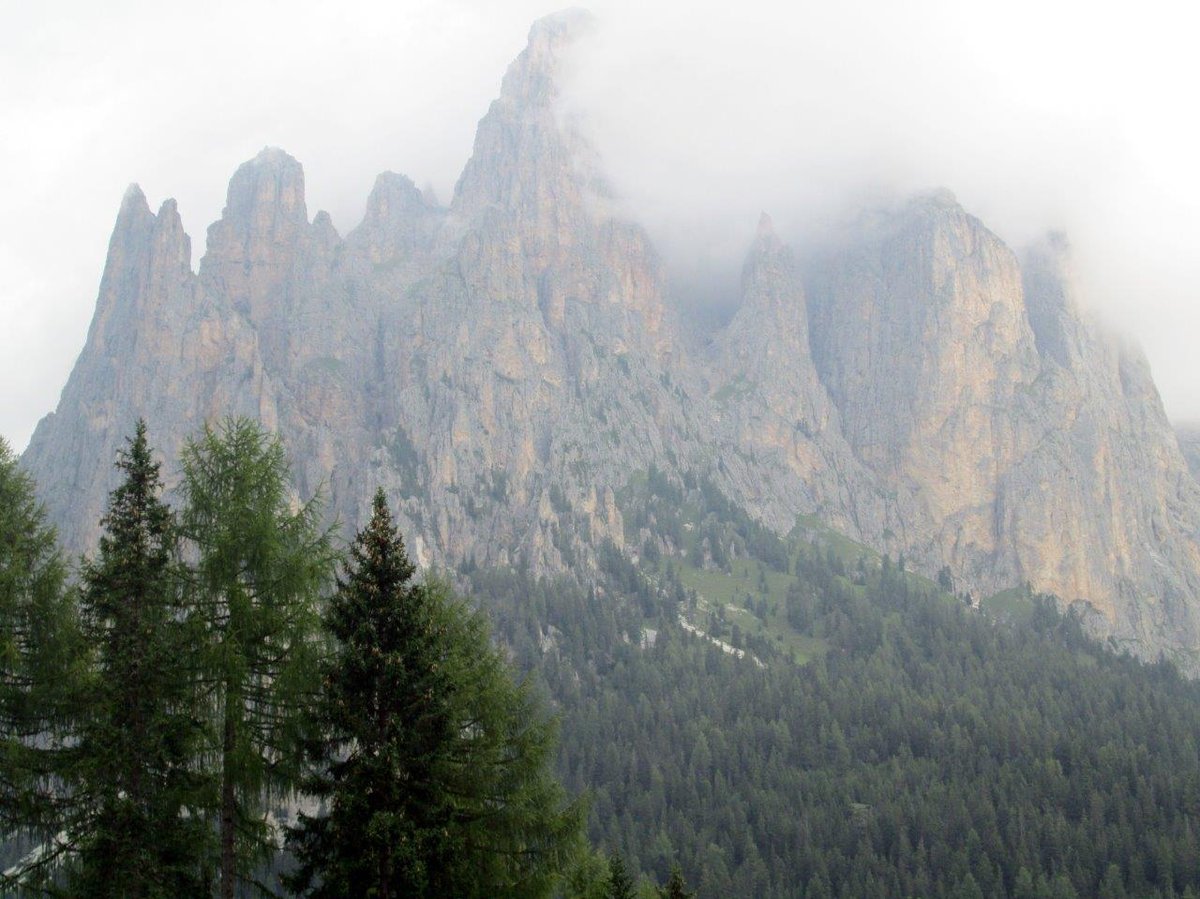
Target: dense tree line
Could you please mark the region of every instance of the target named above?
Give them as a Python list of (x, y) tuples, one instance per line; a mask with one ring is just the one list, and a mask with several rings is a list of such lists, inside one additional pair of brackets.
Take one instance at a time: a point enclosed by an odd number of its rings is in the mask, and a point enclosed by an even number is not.
[[(503, 654), (492, 644), (486, 620), (435, 582), (417, 583), (381, 493), (347, 560), (338, 560), (316, 502), (299, 503), (290, 493), (284, 452), (277, 439), (247, 420), (231, 420), (185, 444), (179, 515), (167, 507), (143, 422), (117, 461), (123, 481), (111, 495), (97, 555), (82, 562), (78, 588), (70, 585), (52, 533), (8, 447), (0, 441), (0, 826), (7, 856), (0, 882), (4, 894), (48, 894), (87, 897), (230, 896), (276, 891), (280, 877), (299, 894), (327, 897), (541, 896), (585, 894), (601, 881), (581, 837), (582, 806), (569, 800), (548, 766), (555, 748), (556, 725), (527, 684), (514, 682)], [(280, 814), (298, 804), (306, 806), (294, 826), (281, 827)]]
[[(1076, 619), (1039, 598), (1027, 619), (998, 624), (889, 561), (849, 560), (829, 546), (791, 544), (756, 523), (705, 479), (650, 472), (647, 499), (629, 504), (628, 523), (651, 547), (639, 564), (612, 545), (600, 548), (594, 582), (536, 579), (525, 570), (464, 570), (477, 609), (455, 599), (444, 584), (418, 581), (382, 496), (344, 558), (319, 525), (319, 507), (291, 496), (281, 447), (249, 422), (232, 422), (187, 444), (180, 509), (168, 509), (142, 426), (119, 461), (123, 482), (111, 497), (100, 545), (73, 585), (17, 460), (0, 445), (0, 821), (8, 837), (4, 889), (86, 896), (246, 895), (259, 887), (319, 896), (422, 896), (703, 897), (1179, 897), (1200, 895), (1200, 689), (1166, 664), (1146, 665), (1090, 641)], [(712, 612), (708, 629), (749, 648), (756, 659), (738, 658), (679, 626), (679, 613), (699, 610), (678, 575), (683, 553), (721, 570), (749, 557), (787, 584), (772, 620), (816, 640), (826, 651), (800, 665), (763, 635), (740, 634)], [(745, 607), (765, 621), (766, 601), (750, 594)], [(303, 812), (284, 828), (278, 819), (300, 799)], [(518, 682), (509, 674), (507, 656), (531, 676)]]
[(538, 671), (564, 719), (558, 769), (570, 789), (592, 791), (591, 839), (621, 852), (630, 869), (664, 879), (679, 862), (703, 897), (1160, 897), (1200, 895), (1200, 688), (1166, 663), (1147, 665), (1098, 645), (1048, 599), (1038, 599), (1029, 621), (1000, 625), (890, 563), (850, 565), (816, 546), (800, 550), (792, 562), (787, 614), (793, 625), (825, 640), (829, 651), (804, 666), (776, 654), (763, 669), (679, 628), (676, 614), (687, 593), (660, 568), (651, 577), (609, 555), (605, 591), (534, 579), (512, 571), (474, 571), (470, 579), (524, 668)]

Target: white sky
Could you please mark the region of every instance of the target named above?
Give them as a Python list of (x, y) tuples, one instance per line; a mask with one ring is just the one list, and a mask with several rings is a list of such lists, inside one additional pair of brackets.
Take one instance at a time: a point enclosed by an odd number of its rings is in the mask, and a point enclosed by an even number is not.
[[(772, 213), (785, 237), (816, 240), (855, 198), (942, 185), (1014, 245), (1051, 226), (1069, 231), (1093, 302), (1143, 343), (1173, 418), (1200, 418), (1200, 367), (1194, 342), (1200, 327), (1200, 55), (1193, 50), (1200, 16), (1184, 3), (1004, 2), (844, 0), (816, 5), (746, 0), (733, 4), (596, 0), (601, 30), (579, 51), (570, 104), (585, 115), (615, 183), (669, 254), (708, 265), (737, 264), (763, 208)], [(474, 130), (535, 18), (557, 8), (556, 3), (407, 0), (384, 2), (72, 2), (0, 0), (0, 417), (0, 433), (20, 450), (39, 417), (52, 410), (86, 335), (114, 216), (127, 183), (139, 182), (153, 205), (177, 197), (197, 263), (235, 167), (267, 144), (284, 147), (305, 165), (310, 215), (327, 208), (343, 234), (356, 224), (376, 173), (399, 170), (446, 198), (470, 150)]]

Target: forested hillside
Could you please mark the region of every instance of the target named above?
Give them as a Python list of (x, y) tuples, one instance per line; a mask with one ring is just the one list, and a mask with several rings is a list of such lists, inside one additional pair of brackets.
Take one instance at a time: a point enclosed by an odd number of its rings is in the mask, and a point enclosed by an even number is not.
[[(471, 794), (450, 793), (459, 831), (436, 826), (428, 834), (512, 835), (504, 857), (525, 858), (522, 834), (550, 831), (556, 839), (532, 838), (551, 859), (532, 873), (541, 895), (594, 897), (605, 881), (596, 854), (576, 858), (574, 794), (587, 796), (590, 845), (624, 859), (632, 873), (662, 884), (676, 864), (701, 897), (1195, 897), (1200, 886), (1200, 687), (1167, 663), (1147, 664), (1090, 639), (1074, 614), (1060, 614), (1056, 600), (1018, 589), (982, 599), (956, 592), (948, 569), (934, 583), (805, 517), (785, 540), (755, 520), (702, 475), (636, 472), (619, 495), (625, 550), (610, 542), (588, 562), (571, 562), (576, 577), (536, 578), (528, 568), (461, 566), (456, 578), (493, 620), (498, 643), (552, 703), (560, 722), (557, 773), (566, 789), (523, 770), (505, 778), (509, 809), (551, 809), (507, 831), (486, 823), (499, 794), (475, 773), (548, 760), (554, 737), (533, 691), (510, 686), (481, 615), (462, 617), (426, 586), (396, 593), (398, 605), (371, 605), (413, 574), (379, 492), (372, 543), (360, 535), (332, 599), (281, 550), (297, 545), (322, 567), (333, 559), (311, 513), (285, 505), (283, 448), (258, 427), (243, 420), (189, 444), (179, 531), (156, 496), (159, 484), (142, 425), (122, 462), (129, 484), (114, 493), (100, 556), (85, 564), (78, 609), (27, 479), (0, 445), (10, 504), (3, 561), (6, 654), (3, 811), (8, 864), (42, 841), (21, 865), (78, 895), (110, 895), (112, 859), (119, 855), (129, 872), (173, 871), (208, 885), (249, 881), (259, 862), (284, 873), (293, 867), (268, 823), (274, 799), (330, 790), (344, 767), (332, 749), (363, 724), (360, 709), (455, 699), (443, 729), (453, 783), (473, 785)], [(223, 616), (204, 618), (237, 592), (277, 542), (290, 576), (273, 561), (250, 594), (256, 603), (300, 577), (281, 608), (307, 631), (246, 646), (319, 648), (315, 615), (321, 608), (339, 649), (293, 659), (286, 679), (264, 674), (262, 684), (309, 683), (320, 672), (323, 687), (275, 697), (281, 719), (316, 721), (317, 730), (302, 742), (316, 767), (304, 781), (272, 764), (276, 788), (249, 781), (227, 791), (261, 827), (255, 853), (222, 854), (219, 879), (210, 838), (238, 816), (216, 815), (215, 787), (235, 769), (210, 760), (262, 707), (258, 700), (243, 713), (209, 694), (210, 671), (228, 655)], [(364, 677), (386, 647), (375, 642), (406, 602), (413, 617), (388, 653), (424, 666), (416, 688)], [(454, 895), (529, 894), (521, 862), (512, 871), (467, 865)], [(264, 510), (210, 505), (207, 496), (239, 499), (238, 479), (260, 469), (271, 485)], [(135, 811), (145, 835), (204, 820), (204, 839), (162, 845), (119, 823)], [(295, 753), (292, 724), (282, 728), (247, 758), (284, 759)], [(327, 707), (311, 698), (329, 690), (338, 659), (356, 693)], [(144, 768), (180, 794), (168, 804), (134, 791)], [(315, 829), (306, 867), (363, 841), (325, 843)], [(403, 760), (400, 779), (421, 794), (423, 768)], [(156, 735), (179, 715), (186, 737), (159, 742)], [(127, 727), (123, 715), (135, 705), (154, 726)], [(162, 651), (146, 655), (126, 639), (141, 633)], [(460, 738), (496, 734), (464, 756)], [(151, 865), (137, 861), (149, 846), (167, 853)], [(347, 809), (380, 791), (348, 792)], [(447, 895), (421, 873), (424, 895)], [(434, 633), (447, 645), (417, 654)], [(204, 638), (188, 648), (180, 628)], [(322, 716), (343, 730), (328, 738)]]
[(603, 588), (589, 589), (511, 571), (471, 571), (469, 581), (523, 667), (544, 683), (562, 715), (561, 773), (570, 789), (592, 792), (592, 841), (623, 853), (631, 866), (661, 879), (676, 859), (702, 897), (946, 897), (1191, 896), (1200, 882), (1200, 689), (1166, 664), (1146, 665), (1088, 640), (1075, 618), (1061, 616), (1050, 599), (1015, 593), (992, 599), (989, 614), (830, 533), (776, 544), (709, 487), (672, 485), (653, 473), (636, 495), (631, 519), (664, 523), (660, 543), (688, 555), (645, 553), (636, 567), (614, 551), (605, 558)]

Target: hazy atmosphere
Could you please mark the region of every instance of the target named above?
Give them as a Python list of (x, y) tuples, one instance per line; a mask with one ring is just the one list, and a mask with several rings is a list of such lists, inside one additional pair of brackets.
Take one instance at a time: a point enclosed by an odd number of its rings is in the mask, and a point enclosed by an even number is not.
[[(714, 271), (739, 264), (760, 210), (770, 211), (786, 239), (820, 240), (854, 204), (942, 185), (1015, 247), (1048, 227), (1069, 232), (1093, 301), (1143, 344), (1173, 419), (1200, 417), (1194, 347), (1198, 312), (1200, 201), (1194, 93), (1200, 66), (1194, 53), (1195, 15), (1178, 4), (1148, 3), (1133, 23), (1111, 8), (1083, 3), (854, 3), (781, 11), (778, 4), (663, 3), (648, 11), (631, 2), (595, 2), (598, 33), (579, 50), (570, 105), (585, 118), (617, 189), (674, 262)], [(181, 6), (115, 2), (5, 5), (0, 38), (0, 168), (7, 213), (0, 225), (0, 384), (0, 433), (21, 449), (39, 417), (52, 410), (87, 330), (114, 216), (127, 183), (140, 182), (153, 207), (175, 196), (193, 243), (193, 265), (204, 253), (204, 230), (220, 213), (229, 176), (266, 144), (283, 147), (305, 165), (309, 215), (327, 208), (341, 234), (355, 227), (375, 175), (386, 168), (405, 173), (447, 200), (506, 65), (520, 51), (532, 20), (559, 7), (543, 3), (217, 3)]]
[(597, 0), (589, 12), (536, 1), (84, 3), (11, 7), (0, 19), (0, 303), (0, 895), (519, 897), (523, 899), (1200, 898), (1200, 384), (1197, 373), (1200, 206), (1197, 17), (1157, 0), (1122, 11), (1081, 3), (848, 0), (818, 5)]

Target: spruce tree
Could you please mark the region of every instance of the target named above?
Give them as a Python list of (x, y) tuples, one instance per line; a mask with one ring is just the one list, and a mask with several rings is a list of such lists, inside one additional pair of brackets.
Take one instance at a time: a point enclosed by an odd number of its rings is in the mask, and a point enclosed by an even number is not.
[(97, 558), (83, 564), (81, 606), (85, 632), (97, 655), (88, 694), (89, 712), (82, 724), (75, 781), (85, 807), (72, 840), (80, 860), (73, 892), (81, 896), (168, 897), (199, 894), (207, 830), (203, 821), (197, 764), (203, 733), (198, 715), (193, 626), (182, 606), (175, 526), (171, 512), (160, 498), (162, 482), (146, 438), (146, 422), (138, 421), (133, 439), (116, 463), (124, 479), (111, 495)]
[(49, 876), (67, 845), (56, 838), (66, 812), (62, 779), (73, 758), (77, 685), (88, 660), (79, 630), (74, 593), (66, 588), (66, 571), (54, 534), (34, 496), (33, 484), (4, 440), (0, 438), (0, 837), (30, 847), (42, 847), (0, 874), (0, 890), (6, 895), (16, 894), (20, 884), (32, 888)]
[(658, 893), (661, 899), (692, 899), (695, 894), (686, 889), (686, 884), (683, 878), (681, 868), (677, 865), (673, 865), (667, 884), (663, 887), (659, 888)]
[(299, 717), (316, 692), (319, 593), (331, 578), (332, 555), (328, 534), (319, 527), (319, 503), (294, 504), (288, 485), (288, 468), (280, 441), (249, 420), (233, 418), (187, 442), (182, 457), (184, 506), (180, 520), (190, 560), (190, 602), (205, 625), (208, 648), (207, 675), (215, 738), (215, 806), (220, 896), (232, 899), (239, 883), (252, 883), (254, 871), (271, 858), (280, 841), (268, 814), (268, 801), (288, 798), (295, 784), (292, 761)]
[(609, 861), (609, 872), (606, 899), (635, 899), (635, 888), (633, 880), (628, 872), (622, 856), (614, 851), (611, 855)]
[(301, 865), (292, 886), (317, 897), (534, 897), (547, 895), (579, 847), (582, 820), (578, 806), (568, 804), (548, 769), (555, 732), (527, 689), (514, 684), (503, 660), (490, 644), (486, 623), (435, 585), (413, 583), (414, 570), (391, 518), (382, 491), (375, 495), (370, 522), (353, 542), (347, 567), (323, 621), (334, 643), (323, 679), (324, 691), (309, 748), (315, 769), (305, 788), (322, 802), (325, 814), (303, 817), (289, 840)]

